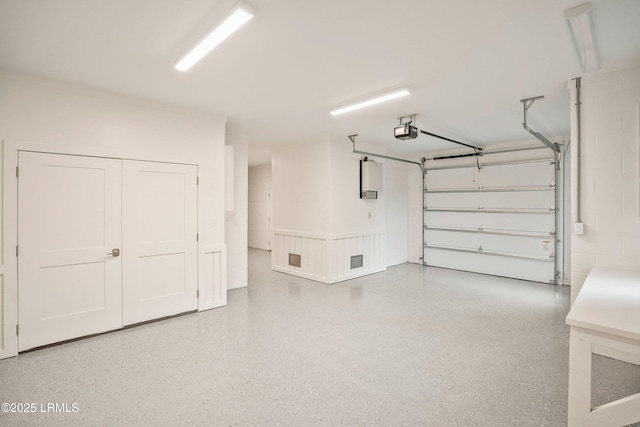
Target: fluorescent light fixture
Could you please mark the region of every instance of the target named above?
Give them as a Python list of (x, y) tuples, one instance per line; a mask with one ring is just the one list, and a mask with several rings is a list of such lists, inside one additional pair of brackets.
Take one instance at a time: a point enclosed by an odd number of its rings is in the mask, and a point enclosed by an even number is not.
[(410, 91), (408, 87), (404, 87), (378, 94), (363, 100), (357, 101), (335, 108), (330, 111), (330, 115), (338, 115), (355, 110), (387, 101), (404, 96), (409, 95)]
[(175, 70), (186, 71), (190, 68), (233, 33), (254, 16), (254, 7), (242, 1), (240, 1), (213, 30), (206, 35), (199, 43), (185, 54), (179, 60), (174, 66)]
[(591, 72), (600, 69), (600, 62), (595, 39), (591, 3), (588, 2), (564, 11), (570, 29), (580, 64), (582, 68), (583, 72)]

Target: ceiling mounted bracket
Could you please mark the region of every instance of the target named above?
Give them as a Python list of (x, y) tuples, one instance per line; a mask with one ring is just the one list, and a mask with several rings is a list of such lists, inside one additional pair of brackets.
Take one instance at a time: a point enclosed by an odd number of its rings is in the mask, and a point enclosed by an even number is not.
[(357, 150), (355, 146), (355, 140), (358, 134), (353, 134), (351, 135), (347, 135), (352, 144), (352, 153), (356, 154), (360, 154), (368, 156), (377, 157), (392, 160), (398, 161), (406, 163), (414, 164), (420, 167), (424, 174), (424, 164), (419, 162), (391, 156), (390, 156), (369, 152)]
[(528, 98), (520, 100), (523, 104), (523, 113), (524, 115), (523, 128), (539, 140), (546, 145), (556, 153), (559, 153), (560, 151), (558, 144), (554, 143), (549, 140), (543, 135), (535, 131), (528, 126), (527, 121), (527, 114), (528, 110), (531, 106), (536, 100), (544, 99), (544, 96), (539, 96), (537, 97)]
[(398, 118), (399, 122), (399, 125), (410, 124), (414, 124), (415, 126), (417, 113), (415, 114), (411, 114), (406, 116), (402, 116)]

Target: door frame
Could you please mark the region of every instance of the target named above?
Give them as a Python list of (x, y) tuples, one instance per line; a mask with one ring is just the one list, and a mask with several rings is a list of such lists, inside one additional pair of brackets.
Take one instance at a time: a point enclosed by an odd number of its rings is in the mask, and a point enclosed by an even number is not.
[[(2, 330), (0, 334), (0, 359), (16, 356), (18, 352), (18, 266), (16, 252), (18, 241), (17, 231), (18, 217), (17, 201), (18, 193), (18, 179), (16, 172), (18, 165), (18, 151), (32, 151), (53, 154), (120, 159), (194, 165), (193, 163), (181, 163), (151, 156), (147, 158), (127, 158), (120, 156), (115, 156), (111, 153), (104, 153), (102, 149), (95, 147), (83, 147), (65, 148), (59, 143), (42, 143), (19, 140), (12, 140), (4, 139), (2, 143), (2, 212), (3, 216), (2, 233), (2, 250), (0, 268), (0, 321)], [(205, 272), (201, 262), (204, 257), (206, 251), (222, 252), (223, 259), (226, 260), (226, 244), (206, 245), (201, 237), (197, 244), (197, 277), (199, 290), (204, 281)], [(222, 274), (221, 297), (212, 301), (208, 301), (204, 304), (198, 304), (199, 310), (215, 308), (226, 305), (226, 261), (221, 264)], [(206, 228), (203, 216), (200, 211), (200, 202), (205, 195), (201, 193), (201, 186), (198, 186), (197, 192), (198, 202), (198, 214), (197, 227), (199, 234)], [(194, 164), (198, 169), (198, 176), (200, 176), (201, 164)]]
[(273, 216), (272, 211), (272, 196), (273, 192), (272, 187), (269, 187), (267, 192), (268, 202), (268, 218), (267, 225), (268, 245), (268, 249), (271, 253), (272, 249), (272, 242), (273, 238), (272, 231), (272, 220)]

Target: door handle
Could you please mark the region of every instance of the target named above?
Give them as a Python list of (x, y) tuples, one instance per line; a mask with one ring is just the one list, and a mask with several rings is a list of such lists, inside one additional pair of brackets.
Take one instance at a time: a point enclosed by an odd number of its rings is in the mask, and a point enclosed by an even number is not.
[(109, 256), (118, 257), (120, 254), (120, 250), (117, 248), (116, 248), (111, 251), (112, 252), (105, 254)]

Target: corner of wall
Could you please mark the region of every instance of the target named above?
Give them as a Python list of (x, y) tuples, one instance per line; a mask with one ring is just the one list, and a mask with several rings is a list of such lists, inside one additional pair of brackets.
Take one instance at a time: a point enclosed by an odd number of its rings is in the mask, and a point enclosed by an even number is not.
[[(580, 103), (581, 107), (580, 124), (581, 142), (572, 147), (571, 158), (572, 197), (571, 238), (571, 275), (572, 297), (576, 296), (590, 271), (595, 266), (616, 269), (633, 269), (640, 264), (640, 188), (638, 178), (640, 172), (640, 62), (629, 62), (631, 68), (603, 71), (586, 75), (581, 78)], [(572, 138), (577, 138), (578, 120), (576, 113), (572, 111)], [(578, 221), (583, 224), (584, 233), (580, 235), (573, 233), (573, 224)], [(569, 84), (572, 104), (576, 102), (576, 89)], [(580, 209), (580, 219), (575, 213)]]
[(248, 286), (248, 142), (247, 138), (233, 135), (227, 135), (227, 145), (234, 147), (233, 154), (233, 185), (231, 190), (233, 195), (233, 209), (225, 212), (225, 238), (227, 250), (227, 289), (234, 289)]

